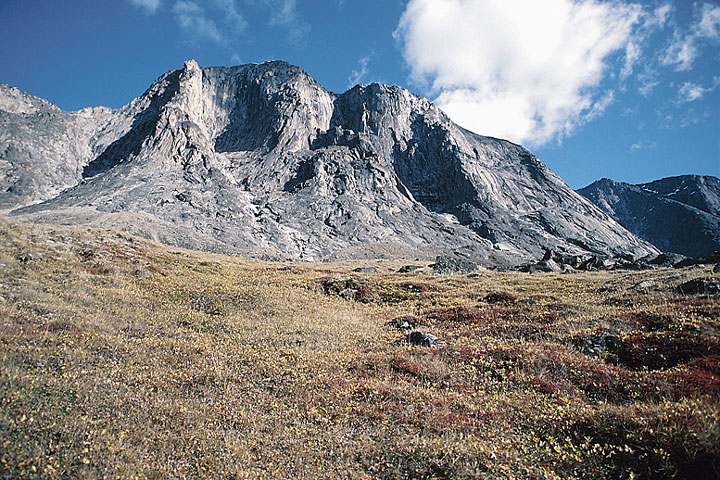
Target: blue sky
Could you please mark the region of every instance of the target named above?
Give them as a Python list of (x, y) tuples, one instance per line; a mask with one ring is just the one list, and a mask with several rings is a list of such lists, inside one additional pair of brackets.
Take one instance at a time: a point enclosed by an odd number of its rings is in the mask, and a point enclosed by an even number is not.
[(656, 0), (337, 0), (65, 0), (0, 0), (0, 80), (70, 110), (94, 105), (121, 106), (142, 93), (156, 77), (193, 57), (202, 66), (228, 65), (281, 59), (301, 66), (330, 91), (342, 92), (357, 82), (398, 84), (433, 100), (458, 123), (481, 134), (506, 138), (526, 146), (575, 189), (603, 177), (634, 183), (685, 173), (720, 175), (720, 1)]

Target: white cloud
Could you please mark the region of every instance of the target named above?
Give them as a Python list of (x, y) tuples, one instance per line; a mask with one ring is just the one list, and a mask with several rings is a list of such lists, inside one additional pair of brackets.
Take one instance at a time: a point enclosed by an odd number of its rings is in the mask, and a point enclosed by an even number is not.
[(396, 30), (396, 37), (401, 41), (404, 55), (416, 79), (427, 82), (437, 97), (435, 102), (461, 125), (479, 133), (537, 145), (560, 139), (604, 110), (613, 98), (598, 87), (607, 74), (607, 64), (611, 55), (626, 51), (625, 75), (629, 75), (638, 54), (634, 45), (633, 28), (642, 21), (643, 11), (639, 5), (588, 0), (410, 0)]
[(221, 45), (224, 41), (216, 24), (213, 20), (207, 17), (204, 10), (194, 2), (184, 0), (176, 2), (172, 9), (179, 26), (194, 35), (206, 38), (215, 42)]
[(625, 80), (632, 74), (634, 66), (635, 66), (640, 58), (642, 50), (639, 44), (631, 41), (627, 44), (626, 48), (625, 59), (625, 63), (620, 73), (620, 78), (623, 82)]
[(145, 9), (147, 13), (151, 14), (155, 12), (160, 6), (162, 0), (130, 0), (130, 3), (139, 8)]
[(682, 101), (690, 102), (701, 98), (708, 90), (700, 85), (689, 82), (685, 82), (679, 90), (679, 92)]
[(236, 7), (234, 0), (215, 0), (198, 3), (191, 0), (180, 0), (175, 3), (172, 10), (178, 25), (194, 40), (208, 40), (220, 45), (227, 45), (233, 39), (244, 33), (248, 25), (246, 21)]
[(651, 11), (642, 13), (640, 22), (637, 29), (637, 33), (629, 40), (625, 48), (625, 62), (619, 76), (623, 89), (625, 81), (632, 75), (636, 66), (641, 62), (644, 44), (652, 34), (666, 26), (673, 8), (669, 3), (658, 7)]
[(663, 28), (667, 23), (669, 19), (670, 15), (673, 10), (673, 6), (668, 3), (658, 7), (652, 12), (648, 15), (644, 24), (643, 27), (649, 30), (653, 30), (659, 28)]
[(233, 65), (239, 65), (243, 63), (243, 59), (237, 52), (233, 52), (230, 57), (230, 60)]
[(704, 38), (712, 39), (716, 39), (720, 38), (720, 6), (715, 6), (705, 3), (701, 6), (700, 19), (698, 26), (698, 35)]
[(635, 152), (641, 150), (648, 150), (652, 151), (656, 150), (657, 146), (656, 142), (650, 141), (641, 140), (632, 144), (630, 147), (630, 151), (634, 153)]
[(689, 102), (701, 99), (704, 95), (713, 91), (720, 86), (720, 77), (714, 77), (712, 85), (707, 87), (688, 81), (683, 84), (679, 89), (680, 101), (683, 102)]
[(695, 36), (690, 35), (683, 38), (680, 34), (676, 34), (672, 43), (671, 44), (662, 60), (662, 65), (674, 65), (677, 71), (685, 71), (691, 68), (697, 55), (697, 49), (695, 44), (696, 40)]
[(296, 2), (295, 0), (281, 0), (277, 1), (268, 1), (267, 4), (272, 7), (270, 23), (278, 25), (294, 23), (297, 19), (297, 16), (295, 8)]
[(720, 6), (713, 6), (704, 2), (696, 12), (696, 21), (686, 33), (676, 31), (674, 35), (673, 40), (661, 60), (663, 65), (670, 66), (674, 66), (677, 71), (685, 71), (690, 70), (699, 54), (699, 49), (707, 43), (717, 43), (720, 39)]
[(639, 93), (644, 97), (647, 98), (651, 95), (652, 91), (661, 83), (656, 80), (649, 80), (642, 84), (638, 89)]
[(652, 92), (660, 83), (658, 79), (658, 72), (650, 68), (646, 68), (643, 72), (637, 75), (637, 80), (639, 84), (638, 91), (643, 97), (648, 98)]
[(265, 5), (271, 10), (270, 15), (270, 25), (282, 26), (287, 29), (289, 39), (294, 42), (304, 42), (309, 30), (309, 26), (305, 23), (301, 21), (296, 9), (296, 0), (264, 0)]
[(369, 72), (368, 65), (372, 55), (366, 55), (358, 60), (359, 70), (352, 70), (351, 74), (348, 78), (348, 86), (351, 87), (362, 82)]
[(215, 5), (219, 11), (219, 13), (223, 16), (228, 27), (230, 29), (235, 33), (243, 32), (248, 26), (247, 22), (237, 9), (234, 0), (214, 0)]
[(597, 117), (602, 115), (605, 111), (615, 100), (615, 96), (613, 91), (609, 91), (604, 95), (600, 98), (596, 100), (588, 112), (585, 119), (587, 122)]

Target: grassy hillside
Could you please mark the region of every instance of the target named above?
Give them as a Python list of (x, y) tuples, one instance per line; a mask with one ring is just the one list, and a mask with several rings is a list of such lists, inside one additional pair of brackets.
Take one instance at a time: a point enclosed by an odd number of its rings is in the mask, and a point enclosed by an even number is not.
[[(0, 477), (87, 478), (220, 478), (397, 479), (532, 478), (543, 479), (716, 478), (720, 473), (720, 298), (716, 295), (679, 295), (675, 286), (694, 278), (714, 277), (709, 268), (560, 275), (481, 272), (460, 276), (437, 276), (422, 270), (409, 274), (392, 273), (402, 262), (315, 264), (270, 263), (180, 250), (110, 231), (16, 223), (0, 217)], [(438, 348), (410, 346), (403, 339), (412, 330), (430, 332), (448, 343)], [(378, 268), (378, 273), (352, 273), (357, 266)]]

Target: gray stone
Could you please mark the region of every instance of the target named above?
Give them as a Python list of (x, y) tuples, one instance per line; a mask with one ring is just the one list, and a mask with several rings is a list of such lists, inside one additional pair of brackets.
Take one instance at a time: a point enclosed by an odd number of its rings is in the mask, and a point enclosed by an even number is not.
[(354, 269), (353, 268), (353, 272), (360, 273), (378, 273), (378, 269), (374, 267), (358, 267)]
[(356, 86), (339, 95), (326, 90), (300, 68), (279, 61), (230, 67), (201, 68), (192, 60), (181, 69), (162, 74), (144, 94), (118, 110), (101, 107), (69, 112), (6, 85), (0, 85), (0, 210), (30, 221), (91, 225), (118, 229), (176, 246), (276, 260), (339, 260), (351, 258), (430, 258), (451, 251), (492, 264), (507, 265), (538, 258), (547, 247), (573, 255), (630, 253), (641, 256), (660, 253), (652, 246), (637, 238), (569, 187), (525, 148), (507, 141), (477, 135), (458, 126), (428, 100), (399, 87), (374, 84)]
[(433, 348), (439, 347), (448, 345), (446, 344), (448, 343), (432, 334), (419, 331), (414, 331), (406, 336), (406, 341), (410, 344), (416, 346), (426, 347)]
[(443, 255), (436, 257), (435, 263), (431, 266), (436, 273), (441, 274), (463, 274), (473, 272), (477, 270), (478, 266), (476, 263), (465, 259), (452, 256)]
[(36, 259), (37, 257), (36, 255), (28, 252), (22, 254), (17, 257), (20, 262), (23, 263), (29, 263)]
[(576, 338), (575, 343), (576, 347), (582, 352), (590, 356), (594, 356), (610, 363), (616, 363), (622, 344), (622, 339), (617, 332), (611, 331), (606, 331), (594, 334)]
[(404, 265), (397, 270), (397, 273), (410, 273), (422, 268), (422, 267), (415, 265)]
[(683, 295), (691, 295), (716, 294), (720, 293), (720, 279), (709, 277), (704, 278), (698, 278), (690, 280), (681, 284), (676, 287), (676, 292)]
[(720, 254), (716, 253), (709, 256), (695, 258), (691, 257), (687, 257), (674, 264), (672, 268), (682, 268), (695, 266), (700, 265), (705, 265), (712, 264), (720, 262)]
[(323, 289), (326, 294), (332, 294), (341, 295), (344, 293), (345, 297), (348, 295), (348, 291), (356, 292), (366, 285), (362, 279), (351, 277), (341, 277), (337, 278), (328, 279), (322, 282)]

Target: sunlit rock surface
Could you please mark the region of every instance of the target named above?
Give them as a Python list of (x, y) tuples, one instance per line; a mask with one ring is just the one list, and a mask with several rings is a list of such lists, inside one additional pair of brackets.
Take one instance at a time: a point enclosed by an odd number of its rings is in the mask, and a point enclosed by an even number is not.
[(201, 68), (191, 59), (182, 69), (164, 74), (141, 96), (120, 109), (93, 108), (67, 113), (43, 100), (4, 85), (0, 86), (0, 211), (32, 220), (113, 227), (179, 246), (267, 258), (312, 260), (369, 257), (401, 257), (432, 258), (441, 253), (453, 252), (486, 264), (513, 264), (542, 256), (546, 249), (579, 253), (647, 255), (658, 251), (615, 222), (611, 217), (569, 187), (536, 157), (519, 145), (463, 130), (427, 100), (399, 87), (374, 84), (357, 86), (339, 95), (326, 90), (300, 68), (279, 61), (226, 68)]

